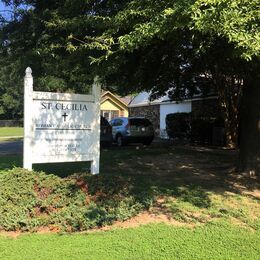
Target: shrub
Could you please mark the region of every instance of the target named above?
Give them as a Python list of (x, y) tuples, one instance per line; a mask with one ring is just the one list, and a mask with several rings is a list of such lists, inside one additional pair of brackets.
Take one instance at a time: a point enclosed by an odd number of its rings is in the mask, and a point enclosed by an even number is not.
[(212, 135), (213, 125), (210, 121), (202, 119), (195, 119), (197, 120), (192, 120), (191, 127), (192, 131), (191, 132), (192, 141), (195, 143), (204, 144), (211, 144), (212, 140)]
[(168, 114), (166, 117), (166, 129), (167, 133), (170, 138), (179, 138), (181, 139), (190, 137), (190, 132), (191, 128), (190, 124), (191, 118), (191, 113), (171, 113), (173, 114)]
[(133, 191), (130, 179), (116, 176), (97, 176), (85, 174), (76, 174), (67, 178), (63, 178), (53, 175), (48, 175), (42, 172), (29, 171), (19, 168), (14, 168), (13, 170), (0, 172), (0, 230), (13, 231), (19, 230), (24, 231), (33, 231), (43, 226), (52, 229), (64, 231), (80, 231), (95, 227), (113, 223), (116, 220), (125, 220), (137, 214), (147, 206), (147, 197), (140, 194), (136, 197)]
[(224, 124), (223, 119), (219, 118), (218, 118), (214, 120), (206, 119), (193, 119), (191, 123), (191, 138), (194, 143), (205, 144), (224, 145), (225, 143)]

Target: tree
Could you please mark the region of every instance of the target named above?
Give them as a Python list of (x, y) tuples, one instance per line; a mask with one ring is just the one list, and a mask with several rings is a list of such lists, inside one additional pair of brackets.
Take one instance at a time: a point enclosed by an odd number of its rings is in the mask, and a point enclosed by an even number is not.
[(107, 83), (128, 86), (133, 90), (149, 89), (157, 94), (161, 94), (167, 90), (174, 89), (173, 94), (181, 97), (181, 93), (194, 92), (193, 86), (199, 82), (195, 78), (204, 73), (210, 77), (216, 84), (226, 117), (226, 124), (230, 137), (231, 143), (236, 141), (237, 136), (231, 134), (237, 132), (239, 119), (238, 115), (240, 96), (242, 95), (240, 145), (240, 167), (242, 171), (255, 172), (259, 170), (259, 149), (260, 145), (259, 132), (259, 62), (260, 44), (259, 21), (259, 2), (255, 0), (249, 2), (244, 0), (218, 0), (156, 1), (152, 0), (140, 1), (128, 1), (124, 9), (109, 17), (110, 27), (92, 43), (91, 38), (85, 37), (86, 41), (81, 47), (90, 48), (95, 44), (98, 49), (101, 43), (105, 54), (92, 59), (101, 65), (102, 76)]
[(239, 161), (240, 170), (252, 173), (259, 173), (260, 169), (260, 127), (259, 123), (260, 115), (260, 92), (259, 69), (260, 37), (259, 22), (260, 18), (259, 13), (259, 1), (254, 0), (249, 2), (244, 0), (230, 1), (196, 1), (194, 7), (194, 17), (195, 25), (199, 30), (208, 32), (215, 37), (224, 37), (229, 43), (235, 45), (230, 55), (232, 59), (232, 56), (247, 60), (240, 77), (243, 83), (243, 92), (241, 112), (240, 163)]
[[(68, 13), (66, 13), (67, 6), (64, 6), (64, 1), (20, 1), (2, 1), (10, 5), (13, 10), (13, 14), (7, 18), (3, 15), (1, 20), (0, 35), (1, 42), (0, 49), (0, 80), (0, 118), (8, 119), (19, 118), (23, 115), (23, 80), (25, 68), (28, 66), (32, 67), (33, 71), (35, 89), (47, 91), (65, 91), (83, 93), (87, 93), (96, 73), (90, 69), (90, 63), (88, 59), (89, 54), (89, 50), (83, 50), (71, 53), (66, 50), (68, 33), (66, 29), (57, 30), (51, 24), (50, 19), (55, 16), (56, 11), (64, 12), (63, 16), (73, 17), (73, 8), (82, 12), (84, 10), (76, 8), (79, 4), (75, 2), (71, 8), (68, 0), (66, 4), (70, 7)], [(70, 30), (76, 31), (71, 26)], [(88, 33), (85, 29), (84, 33)]]
[(85, 41), (78, 45), (78, 36), (71, 35), (73, 49), (90, 48), (105, 50), (105, 54), (93, 57), (93, 61), (99, 64), (99, 71), (107, 85), (122, 85), (117, 90), (124, 94), (130, 90), (136, 92), (144, 89), (153, 91), (153, 96), (160, 95), (173, 88), (172, 97), (177, 98), (184, 97), (183, 93), (192, 96), (196, 90), (198, 85), (205, 83), (205, 75), (207, 75), (207, 81), (218, 90), (225, 119), (228, 146), (234, 149), (237, 145), (239, 118), (239, 111), (243, 85), (249, 62), (244, 62), (259, 53), (259, 46), (254, 39), (258, 37), (255, 10), (257, 10), (257, 1), (253, 1), (249, 6), (245, 1), (229, 1), (225, 0), (213, 1), (162, 1), (158, 2), (149, 0), (150, 1), (130, 1), (119, 11), (114, 10), (115, 15), (103, 17), (111, 23), (103, 34), (94, 39), (89, 35), (85, 36)]
[[(222, 105), (231, 145), (236, 143), (239, 116), (237, 111), (241, 110), (241, 132), (240, 166), (241, 170), (256, 172), (259, 162), (259, 130), (257, 126), (259, 109), (259, 79), (258, 75), (259, 67), (260, 40), (259, 31), (259, 7), (258, 0), (249, 1), (245, 0), (143, 0), (126, 0), (122, 1), (106, 0), (99, 1), (91, 0), (80, 1), (78, 0), (64, 1), (15, 0), (16, 4), (27, 4), (33, 7), (26, 10), (25, 14), (15, 22), (19, 24), (26, 19), (26, 15), (31, 15), (30, 22), (32, 29), (29, 34), (37, 31), (36, 37), (30, 40), (34, 58), (40, 53), (39, 66), (39, 71), (49, 73), (55, 77), (67, 75), (69, 79), (73, 78), (68, 69), (68, 64), (78, 64), (75, 72), (84, 77), (84, 69), (91, 71), (86, 78), (90, 78), (97, 73), (105, 84), (122, 94), (144, 90), (152, 91), (153, 96), (163, 95), (169, 89), (173, 98), (179, 98), (196, 93), (198, 86), (207, 91), (209, 86), (213, 85), (217, 88)], [(10, 36), (14, 35), (11, 42), (18, 42), (17, 46), (13, 48), (13, 52), (22, 45), (16, 36), (9, 30)], [(57, 69), (53, 72), (49, 70), (48, 64)], [(239, 105), (242, 97), (242, 106)], [(248, 110), (252, 113), (248, 116)]]

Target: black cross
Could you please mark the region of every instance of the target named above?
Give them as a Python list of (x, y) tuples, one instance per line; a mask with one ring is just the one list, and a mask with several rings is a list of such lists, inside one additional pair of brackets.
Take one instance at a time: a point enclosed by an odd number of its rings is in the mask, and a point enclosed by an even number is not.
[(64, 117), (64, 123), (66, 121), (66, 117), (69, 116), (65, 113), (61, 116)]

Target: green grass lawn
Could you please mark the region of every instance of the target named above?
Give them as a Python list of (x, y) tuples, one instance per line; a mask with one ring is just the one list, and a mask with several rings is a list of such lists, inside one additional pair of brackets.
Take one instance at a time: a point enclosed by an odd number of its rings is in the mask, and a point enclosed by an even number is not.
[(260, 248), (259, 237), (259, 233), (224, 223), (212, 224), (201, 226), (195, 228), (175, 227), (162, 224), (155, 224), (143, 226), (138, 228), (122, 229), (116, 229), (111, 231), (88, 234), (59, 235), (57, 234), (41, 234), (23, 235), (15, 239), (4, 237), (0, 237), (0, 259), (259, 259)]
[(22, 156), (20, 155), (2, 155), (4, 156), (0, 156), (0, 172), (1, 170), (5, 170), (12, 169), (14, 167), (22, 167)]
[[(7, 140), (16, 140), (18, 136), (19, 137), (22, 137), (23, 135), (23, 128), (21, 127), (0, 127), (0, 141)], [(14, 137), (16, 138), (11, 138)]]

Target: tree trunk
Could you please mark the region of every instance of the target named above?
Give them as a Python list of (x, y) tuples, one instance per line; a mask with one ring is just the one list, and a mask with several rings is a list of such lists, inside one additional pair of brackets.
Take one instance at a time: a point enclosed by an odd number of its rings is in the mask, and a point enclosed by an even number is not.
[(234, 115), (237, 117), (235, 118), (225, 118), (225, 122), (226, 140), (226, 146), (229, 148), (234, 149), (238, 147), (238, 123), (237, 116), (239, 115)]
[(259, 175), (260, 167), (260, 82), (258, 74), (252, 75), (252, 73), (250, 78), (245, 80), (244, 91), (243, 91), (241, 111), (240, 140), (239, 170), (247, 173), (250, 175)]
[(239, 119), (239, 110), (242, 93), (242, 88), (243, 84), (239, 77), (232, 75), (226, 75), (223, 73), (219, 73), (217, 68), (215, 65), (215, 72), (213, 73), (214, 79), (218, 93), (221, 108), (224, 121), (226, 137), (226, 143), (227, 147), (234, 149), (238, 147), (238, 141)]
[[(239, 114), (239, 103), (237, 100), (234, 106), (234, 100), (238, 95), (238, 93), (234, 93), (233, 91), (230, 91), (228, 96), (227, 94), (224, 99), (223, 101), (222, 99), (222, 105), (224, 102), (225, 106), (222, 106), (222, 111), (223, 111), (225, 127), (226, 137), (226, 144), (228, 148), (234, 149), (238, 147), (238, 134), (239, 122), (238, 118)], [(232, 105), (229, 104), (232, 103)]]

